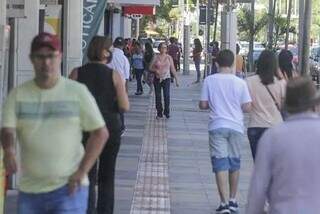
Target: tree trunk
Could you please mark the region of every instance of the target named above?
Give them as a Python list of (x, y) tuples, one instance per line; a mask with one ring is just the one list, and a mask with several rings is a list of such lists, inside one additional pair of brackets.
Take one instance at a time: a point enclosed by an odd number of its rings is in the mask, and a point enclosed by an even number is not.
[(286, 51), (288, 49), (289, 37), (290, 24), (292, 11), (292, 0), (289, 0), (288, 12), (287, 16), (287, 20), (286, 33), (285, 43), (285, 47)]
[(255, 31), (254, 33), (255, 23), (255, 1), (251, 1), (251, 5), (252, 21), (252, 26), (250, 26), (250, 36), (249, 53), (249, 72), (255, 72), (255, 67), (253, 58), (254, 44), (254, 37)]
[(310, 0), (305, 0), (305, 4), (304, 8), (305, 8), (304, 14), (303, 29), (302, 34), (303, 32), (302, 48), (301, 61), (300, 59), (301, 65), (301, 74), (304, 75), (308, 75), (310, 72), (309, 64), (310, 48), (310, 38), (311, 18), (311, 14), (312, 8), (311, 10), (312, 1)]
[(215, 14), (214, 25), (214, 29), (213, 40), (216, 41), (217, 26), (218, 20), (218, 12), (219, 4), (218, 0), (216, 0), (215, 5)]
[(269, 22), (268, 39), (268, 45), (267, 45), (270, 50), (272, 49), (274, 44), (273, 41), (273, 36), (275, 17), (275, 12), (276, 8), (277, 0), (269, 0)]

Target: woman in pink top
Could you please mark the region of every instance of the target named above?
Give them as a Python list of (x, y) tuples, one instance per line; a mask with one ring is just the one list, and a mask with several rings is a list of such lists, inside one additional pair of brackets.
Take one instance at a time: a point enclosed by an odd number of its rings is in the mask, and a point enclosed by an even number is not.
[[(158, 47), (160, 54), (156, 55), (150, 65), (150, 70), (154, 72), (155, 74), (154, 84), (157, 114), (157, 119), (162, 118), (164, 113), (167, 119), (168, 118), (170, 117), (170, 78), (171, 80), (170, 71), (172, 74), (176, 82), (176, 86), (179, 87), (176, 71), (173, 60), (171, 56), (167, 54), (167, 47), (166, 43), (160, 43)], [(164, 111), (162, 106), (161, 89), (163, 90), (164, 102)]]

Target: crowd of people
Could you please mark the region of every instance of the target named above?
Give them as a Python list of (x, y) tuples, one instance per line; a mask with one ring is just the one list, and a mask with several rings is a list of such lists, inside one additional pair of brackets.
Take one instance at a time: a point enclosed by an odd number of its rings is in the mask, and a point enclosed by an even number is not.
[[(143, 94), (143, 80), (150, 86), (150, 95), (154, 89), (157, 119), (170, 118), (170, 86), (173, 81), (179, 86), (178, 77), (180, 50), (174, 38), (170, 38), (170, 45), (166, 42), (161, 42), (158, 47), (159, 54), (154, 53), (151, 42), (142, 43), (135, 41), (129, 49), (128, 41), (119, 36), (113, 41), (103, 36), (94, 36), (87, 51), (88, 63), (73, 69), (68, 78), (61, 76), (60, 70), (62, 55), (60, 40), (54, 35), (47, 33), (41, 33), (32, 40), (30, 58), (34, 68), (35, 78), (22, 84), (10, 92), (3, 107), (1, 137), (4, 165), (8, 174), (17, 173), (17, 162), (15, 140), (16, 135), (20, 146), (20, 176), (18, 206), (18, 214), (38, 213), (113, 214), (114, 205), (115, 165), (125, 127), (124, 113), (130, 110), (127, 85), (134, 73), (137, 83), (136, 96)], [(270, 214), (281, 214), (296, 213), (311, 214), (320, 208), (318, 195), (320, 174), (316, 169), (320, 160), (318, 153), (320, 149), (318, 128), (320, 97), (312, 80), (307, 77), (299, 77), (292, 64), (292, 53), (285, 49), (277, 56), (274, 52), (267, 50), (263, 51), (258, 59), (255, 74), (246, 78), (243, 74), (244, 60), (239, 54), (239, 46), (236, 55), (231, 50), (219, 50), (218, 44), (213, 41), (211, 50), (212, 60), (212, 74), (206, 77), (202, 86), (199, 109), (210, 109), (208, 130), (211, 161), (221, 202), (215, 212), (219, 214), (235, 213), (240, 209), (236, 198), (241, 166), (241, 149), (247, 133), (254, 162), (254, 169), (249, 191), (246, 214), (262, 214), (266, 208)], [(202, 48), (200, 41), (196, 39), (193, 54), (193, 59), (196, 65), (196, 83), (201, 81), (200, 65)], [(246, 131), (244, 125), (244, 113), (248, 113), (250, 119)], [(227, 178), (229, 182), (229, 195), (227, 191)], [(162, 92), (164, 97), (164, 107), (162, 103)]]

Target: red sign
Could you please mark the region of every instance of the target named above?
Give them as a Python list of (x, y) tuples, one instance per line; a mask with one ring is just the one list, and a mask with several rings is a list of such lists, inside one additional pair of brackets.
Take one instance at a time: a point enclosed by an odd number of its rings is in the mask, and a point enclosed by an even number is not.
[(136, 14), (149, 15), (153, 15), (155, 14), (155, 10), (153, 6), (124, 6), (123, 9), (123, 13), (126, 15)]

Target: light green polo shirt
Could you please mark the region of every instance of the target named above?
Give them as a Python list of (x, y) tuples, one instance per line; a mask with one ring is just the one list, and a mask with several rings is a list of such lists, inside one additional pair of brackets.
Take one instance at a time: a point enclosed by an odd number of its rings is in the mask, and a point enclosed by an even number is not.
[[(69, 177), (77, 170), (84, 155), (84, 148), (81, 142), (82, 138), (82, 130), (91, 131), (103, 127), (105, 124), (102, 116), (93, 97), (85, 86), (74, 81), (61, 77), (55, 87), (48, 89), (40, 89), (33, 80), (27, 82), (12, 90), (7, 98), (3, 108), (2, 123), (2, 127), (16, 128), (20, 148), (21, 158), (21, 175), (20, 179), (19, 190), (24, 192), (35, 193), (48, 192), (54, 190), (67, 184)], [(88, 185), (87, 177), (83, 182), (84, 185)]]

